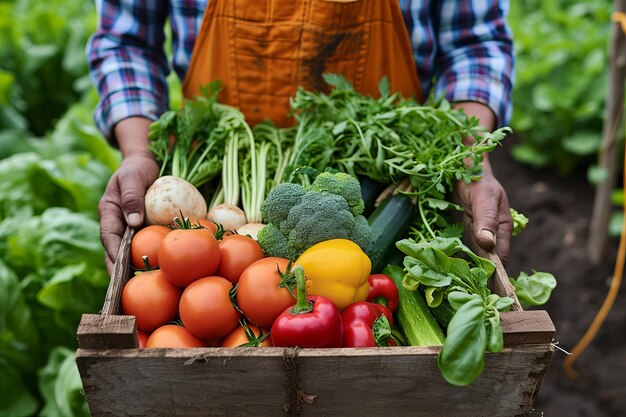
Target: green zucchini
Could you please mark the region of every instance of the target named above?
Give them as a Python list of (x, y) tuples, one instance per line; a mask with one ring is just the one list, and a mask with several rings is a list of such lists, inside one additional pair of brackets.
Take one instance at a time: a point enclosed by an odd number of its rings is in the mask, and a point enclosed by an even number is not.
[(384, 269), (384, 273), (392, 278), (398, 288), (399, 296), (399, 301), (396, 313), (399, 324), (403, 330), (409, 345), (414, 346), (442, 346), (445, 340), (444, 334), (423, 297), (419, 291), (410, 291), (405, 288), (402, 283), (404, 276), (404, 270), (400, 267), (391, 265)]
[(397, 241), (407, 237), (409, 228), (413, 222), (415, 217), (415, 207), (410, 198), (400, 194), (388, 196), (375, 210), (368, 219), (372, 234), (372, 238), (366, 251), (372, 262), (372, 273), (380, 273), (384, 267), (388, 265), (390, 260), (394, 253), (398, 251), (395, 245)]
[(372, 212), (375, 208), (375, 203), (377, 198), (380, 194), (387, 186), (386, 184), (378, 182), (368, 177), (361, 176), (359, 179), (361, 191), (361, 195), (364, 202), (365, 207), (363, 212), (363, 216), (368, 217)]

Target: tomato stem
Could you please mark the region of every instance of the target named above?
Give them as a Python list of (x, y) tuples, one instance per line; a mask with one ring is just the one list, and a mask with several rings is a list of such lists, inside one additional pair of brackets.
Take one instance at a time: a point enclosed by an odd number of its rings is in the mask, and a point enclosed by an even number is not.
[(296, 298), (297, 301), (295, 306), (290, 311), (295, 315), (308, 313), (313, 310), (313, 303), (307, 300), (306, 281), (303, 267), (297, 264), (292, 270), (296, 278), (296, 285), (297, 289)]
[(153, 270), (148, 259), (148, 257), (147, 255), (143, 255), (142, 258), (143, 264), (144, 262), (145, 272)]

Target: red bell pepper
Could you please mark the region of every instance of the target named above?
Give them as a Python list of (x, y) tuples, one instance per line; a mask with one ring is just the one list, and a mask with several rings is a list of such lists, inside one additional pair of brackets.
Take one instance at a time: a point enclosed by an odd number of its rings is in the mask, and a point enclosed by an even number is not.
[(370, 285), (370, 289), (368, 294), (367, 301), (383, 305), (388, 308), (391, 313), (395, 313), (398, 303), (398, 289), (394, 281), (388, 276), (384, 274), (371, 274), (368, 279)]
[(350, 305), (341, 313), (344, 328), (343, 337), (343, 347), (365, 347), (388, 346), (395, 346), (391, 331), (392, 315), (388, 309), (382, 305), (368, 302), (358, 302)]
[(307, 297), (304, 270), (301, 266), (296, 265), (293, 270), (295, 274), (297, 283), (297, 303), (293, 306), (286, 309), (274, 321), (271, 328), (271, 336), (273, 345), (283, 347), (294, 346), (314, 348), (331, 347), (342, 347), (343, 328), (340, 312), (335, 304), (327, 298), (322, 296), (311, 296)]

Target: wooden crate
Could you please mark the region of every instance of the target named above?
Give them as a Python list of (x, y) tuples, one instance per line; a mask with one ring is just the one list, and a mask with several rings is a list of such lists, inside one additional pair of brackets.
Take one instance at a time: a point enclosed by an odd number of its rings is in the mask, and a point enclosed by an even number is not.
[[(121, 290), (129, 275), (129, 243), (133, 233), (126, 231), (101, 314), (83, 315), (78, 331), (79, 347), (76, 358), (90, 410), (93, 416), (310, 416), (512, 416), (529, 414), (554, 352), (552, 340), (555, 329), (546, 311), (522, 311), (517, 302), (514, 311), (501, 314), (505, 345), (503, 352), (486, 354), (484, 373), (472, 384), (466, 387), (451, 386), (442, 378), (436, 364), (439, 347), (357, 348), (352, 349), (228, 348), (139, 349), (134, 316), (120, 315)], [(512, 289), (497, 258), (492, 258), (497, 262), (499, 275), (494, 280), (493, 290), (502, 295), (512, 295)]]

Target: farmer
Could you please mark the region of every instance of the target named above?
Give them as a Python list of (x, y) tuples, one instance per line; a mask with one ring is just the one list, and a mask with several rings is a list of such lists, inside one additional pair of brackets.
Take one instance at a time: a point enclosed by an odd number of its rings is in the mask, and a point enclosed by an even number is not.
[[(95, 112), (95, 120), (102, 133), (119, 147), (124, 157), (120, 167), (113, 175), (100, 202), (101, 238), (106, 251), (107, 268), (112, 269), (126, 224), (140, 228), (144, 219), (143, 199), (147, 188), (157, 178), (159, 166), (147, 148), (149, 125), (168, 109), (167, 73), (168, 64), (164, 50), (164, 25), (168, 17), (173, 33), (173, 68), (182, 80), (184, 97), (192, 98), (199, 93), (198, 86), (219, 78), (224, 87), (219, 100), (241, 109), (252, 124), (267, 117), (279, 125), (288, 124), (289, 99), (299, 85), (309, 89), (324, 89), (322, 73), (342, 73), (360, 92), (375, 94), (381, 77), (388, 76), (393, 91), (422, 100), (432, 92), (442, 95), (469, 114), (478, 117), (483, 126), (491, 130), (507, 123), (510, 116), (513, 61), (511, 35), (505, 19), (509, 1), (482, 0), (187, 0), (146, 2), (137, 0), (98, 0), (99, 25), (87, 48), (92, 78), (100, 93), (100, 102)], [(489, 162), (485, 159), (482, 179), (469, 185), (459, 184), (457, 194), (472, 224), (474, 242), (486, 250), (494, 249), (505, 261), (508, 255), (512, 223), (505, 191), (492, 174)]]

